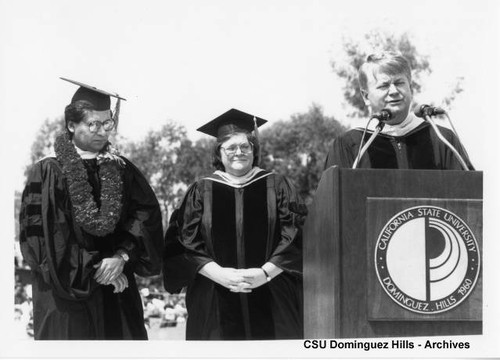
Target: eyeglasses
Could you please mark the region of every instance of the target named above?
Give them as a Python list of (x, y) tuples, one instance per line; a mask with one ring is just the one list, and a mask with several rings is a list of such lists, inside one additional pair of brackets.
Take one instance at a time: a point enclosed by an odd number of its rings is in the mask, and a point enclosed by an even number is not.
[(114, 128), (115, 124), (114, 120), (110, 119), (108, 119), (103, 122), (97, 121), (91, 121), (87, 123), (86, 123), (91, 133), (97, 133), (102, 126), (105, 131), (110, 131)]
[(240, 153), (246, 154), (250, 153), (253, 151), (253, 147), (251, 143), (245, 143), (247, 144), (231, 145), (227, 148), (221, 147), (221, 148), (225, 153), (227, 156), (231, 156), (235, 154), (236, 154), (238, 148), (242, 152)]

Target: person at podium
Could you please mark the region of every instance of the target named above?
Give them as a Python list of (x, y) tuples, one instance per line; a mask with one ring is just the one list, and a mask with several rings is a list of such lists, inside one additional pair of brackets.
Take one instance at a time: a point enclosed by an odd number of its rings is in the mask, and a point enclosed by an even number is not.
[[(343, 134), (333, 141), (325, 162), (325, 169), (335, 165), (344, 168), (352, 168), (354, 164), (359, 168), (460, 170), (464, 168), (458, 157), (452, 151), (438, 136), (430, 124), (422, 118), (418, 117), (411, 111), (413, 98), (411, 70), (408, 60), (400, 54), (395, 52), (383, 52), (369, 55), (359, 69), (358, 76), (360, 91), (364, 101), (370, 112), (370, 118), (383, 118), (382, 114), (386, 115), (381, 130), (360, 158), (360, 148), (368, 142), (374, 131), (361, 128), (355, 128)], [(473, 168), (458, 138), (450, 129), (438, 127), (445, 139), (452, 145), (465, 161), (469, 169)]]
[(163, 269), (164, 285), (167, 291), (176, 292), (187, 285), (186, 300), (188, 315), (186, 330), (186, 340), (241, 340), (296, 339), (303, 338), (302, 295), (302, 224), (307, 210), (295, 187), (284, 177), (259, 167), (259, 143), (256, 135), (258, 127), (267, 121), (235, 109), (231, 109), (197, 130), (217, 138), (213, 154), (213, 165), (216, 170), (213, 174), (199, 180), (189, 188), (177, 213), (172, 215), (166, 237), (166, 246)]

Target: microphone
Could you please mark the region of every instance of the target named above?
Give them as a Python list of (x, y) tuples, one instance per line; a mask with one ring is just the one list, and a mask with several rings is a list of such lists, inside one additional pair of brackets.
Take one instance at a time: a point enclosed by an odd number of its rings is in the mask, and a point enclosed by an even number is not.
[(374, 119), (374, 118), (380, 121), (385, 122), (391, 119), (392, 118), (392, 114), (390, 110), (386, 109), (382, 109), (380, 112), (372, 114), (371, 118)]
[(421, 105), (416, 107), (414, 111), (414, 113), (417, 117), (422, 118), (426, 118), (427, 116), (431, 116), (447, 114), (445, 110), (439, 107), (436, 107), (425, 104)]
[(375, 130), (365, 145), (363, 147), (363, 141), (368, 125), (366, 126), (361, 139), (359, 147), (357, 156), (353, 164), (352, 169), (356, 169), (359, 162), (361, 158), (368, 148), (372, 143), (385, 126), (385, 122), (392, 118), (392, 114), (390, 110), (386, 109), (382, 109), (380, 112), (372, 114), (370, 120), (375, 119), (380, 120), (375, 129)]
[[(432, 127), (435, 133), (442, 143), (446, 145), (453, 153), (460, 163), (464, 170), (468, 171), (469, 167), (468, 166), (460, 154), (450, 142), (444, 137), (432, 118), (432, 116), (437, 115), (446, 115), (451, 125), (460, 145), (461, 145), (461, 142), (448, 115), (444, 109), (424, 104), (416, 107), (414, 111), (415, 116), (425, 119)], [(462, 145), (463, 150), (464, 149), (465, 155), (468, 159), (468, 156), (465, 150)]]

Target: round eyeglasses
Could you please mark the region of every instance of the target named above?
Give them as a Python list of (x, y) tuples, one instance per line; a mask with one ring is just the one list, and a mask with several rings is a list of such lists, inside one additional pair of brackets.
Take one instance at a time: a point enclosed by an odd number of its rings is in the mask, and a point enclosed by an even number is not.
[(235, 144), (230, 146), (226, 148), (222, 147), (221, 148), (225, 153), (227, 156), (231, 156), (237, 153), (238, 148), (243, 154), (247, 154), (252, 152), (253, 150), (253, 146), (250, 142), (245, 144), (241, 144), (237, 145)]
[(87, 123), (88, 129), (89, 127), (90, 132), (94, 133), (98, 132), (101, 127), (106, 131), (110, 131), (114, 128), (115, 124), (114, 120), (110, 119), (108, 119), (103, 122), (97, 121), (90, 121)]

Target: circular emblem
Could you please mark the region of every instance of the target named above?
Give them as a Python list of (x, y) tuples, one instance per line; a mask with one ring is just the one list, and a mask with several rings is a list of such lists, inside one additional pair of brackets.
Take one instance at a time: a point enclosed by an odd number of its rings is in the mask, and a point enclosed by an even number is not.
[(402, 211), (389, 220), (380, 233), (375, 247), (375, 265), (378, 278), (386, 293), (399, 305), (413, 312), (428, 314), (445, 312), (459, 305), (472, 291), (479, 275), (480, 261), (479, 247), (473, 233), (465, 222), (455, 214), (443, 208), (432, 206), (416, 206)]

